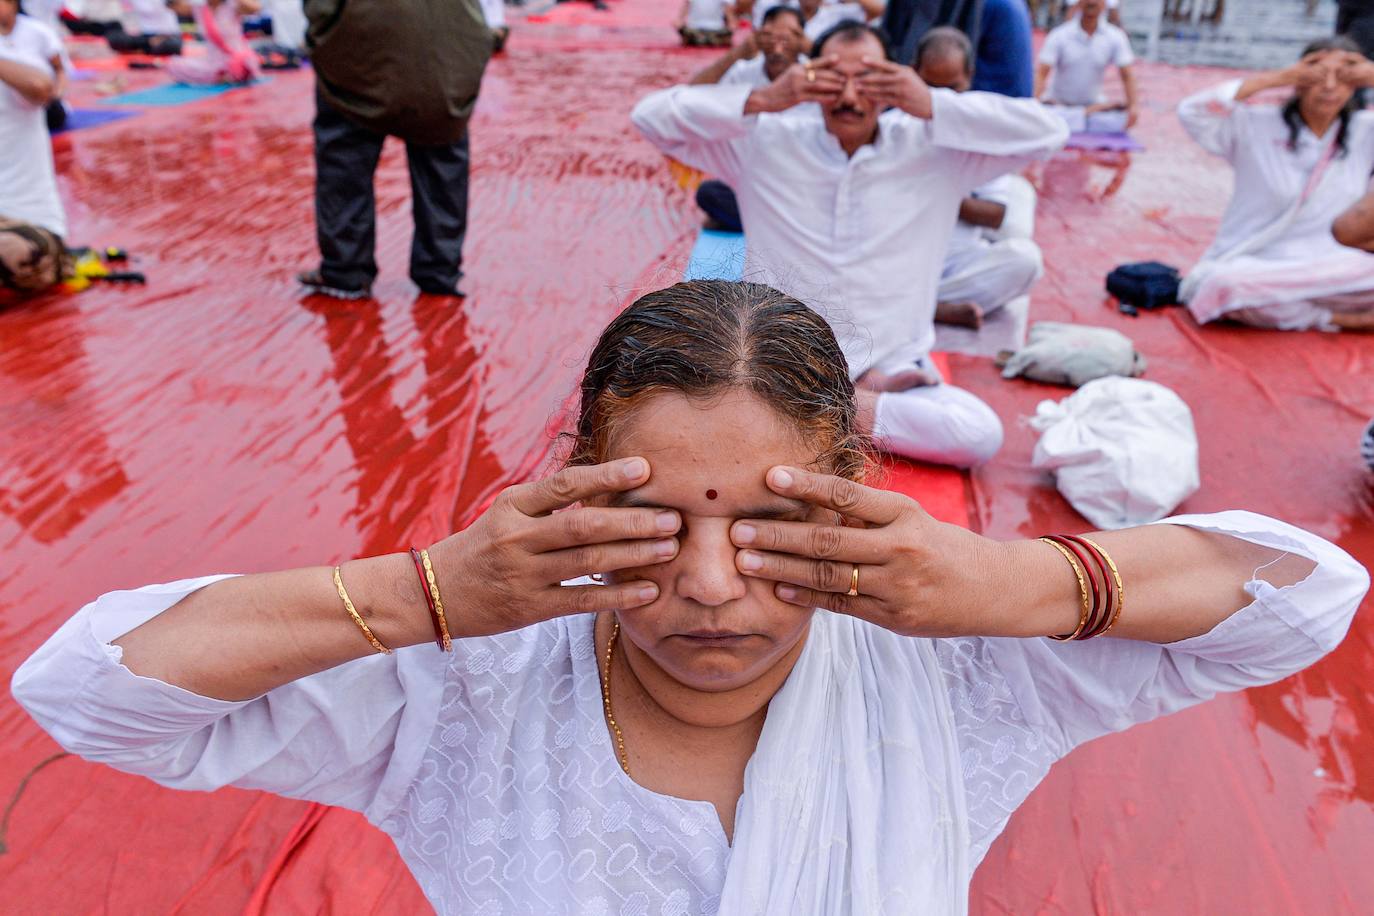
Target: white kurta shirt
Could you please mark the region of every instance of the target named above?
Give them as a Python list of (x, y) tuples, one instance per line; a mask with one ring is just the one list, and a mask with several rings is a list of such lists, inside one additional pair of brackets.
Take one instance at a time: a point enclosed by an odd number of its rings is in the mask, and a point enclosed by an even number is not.
[(1037, 102), (980, 92), (932, 91), (933, 117), (923, 120), (894, 109), (881, 114), (877, 138), (849, 158), (826, 128), (818, 108), (808, 106), (780, 113), (745, 116), (743, 110), (751, 90), (743, 86), (678, 86), (649, 95), (636, 106), (631, 119), (663, 153), (720, 178), (735, 190), (747, 239), (744, 279), (770, 284), (818, 310), (834, 329), (855, 378), (889, 355), (925, 355), (933, 345), (936, 294), (949, 239), (963, 197), (984, 182), (1056, 152), (1067, 139), (1067, 127)]
[[(10, 86), (0, 83), (0, 216), (36, 225), (61, 237), (67, 234), (66, 216), (58, 192), (53, 161), (52, 142), (47, 128), (45, 108), (31, 104)], [(21, 13), (10, 35), (0, 36), (0, 59), (16, 62), (37, 70), (51, 78), (55, 75), (51, 60), (64, 54), (62, 42), (49, 28)]]
[[(1290, 132), (1277, 105), (1236, 103), (1235, 97), (1242, 81), (1233, 80), (1185, 99), (1177, 110), (1184, 127), (1202, 147), (1228, 161), (1234, 172), (1234, 190), (1215, 240), (1183, 281), (1181, 299), (1201, 323), (1246, 309), (1251, 322), (1284, 329), (1333, 329), (1328, 304), (1354, 294), (1365, 303), (1374, 287), (1374, 254), (1340, 245), (1331, 234), (1332, 221), (1366, 192), (1374, 165), (1374, 113), (1363, 109), (1352, 114), (1345, 141), (1346, 152), (1329, 154), (1338, 126), (1333, 124), (1326, 137), (1316, 137), (1304, 124), (1298, 131), (1295, 149), (1289, 146)], [(1311, 178), (1325, 161), (1314, 185)]]
[[(1304, 124), (1298, 132), (1296, 149), (1289, 149), (1289, 130), (1276, 104), (1242, 104), (1234, 100), (1242, 82), (1239, 78), (1185, 98), (1177, 111), (1184, 128), (1205, 150), (1226, 160), (1234, 169), (1234, 188), (1216, 238), (1202, 258), (1206, 261), (1229, 253), (1278, 222), (1299, 198), (1338, 127), (1333, 123), (1329, 137), (1319, 139)], [(1332, 158), (1301, 211), (1270, 242), (1246, 253), (1274, 259), (1314, 259), (1349, 250), (1336, 241), (1330, 229), (1334, 220), (1367, 191), (1374, 166), (1374, 111), (1360, 110), (1352, 116), (1346, 139), (1346, 153)]]
[[(1014, 811), (1058, 759), (1078, 744), (1228, 691), (1276, 681), (1312, 663), (1340, 642), (1369, 584), (1368, 572), (1338, 548), (1306, 532), (1249, 512), (1166, 519), (1290, 551), (1317, 563), (1306, 580), (1279, 590), (1258, 578), (1245, 585), (1254, 601), (1204, 635), (1163, 646), (1108, 638), (1079, 643), (1003, 638), (913, 639), (846, 617), (818, 611), (799, 664), (774, 699), (739, 801), (734, 848), (728, 845), (711, 803), (661, 796), (634, 783), (620, 770), (603, 716), (591, 616), (566, 617), (500, 636), (456, 641), (452, 656), (421, 645), (348, 663), (242, 702), (212, 700), (127, 670), (113, 641), (217, 576), (107, 594), (79, 611), (15, 673), (11, 694), (62, 746), (75, 753), (177, 788), (208, 790), (231, 784), (357, 809), (389, 834), (435, 909), (445, 914), (647, 913), (752, 915), (780, 880), (793, 899), (788, 914), (915, 913), (928, 864), (948, 852), (960, 867), (949, 912), (962, 911), (973, 870)], [(808, 682), (843, 632), (856, 641), (860, 663), (816, 694)], [(873, 878), (867, 896), (824, 899), (845, 877), (848, 858), (866, 856), (853, 873)], [(797, 825), (837, 807), (855, 813), (818, 836)], [(818, 756), (840, 767), (827, 782), (805, 783), (793, 777), (816, 772)], [(915, 699), (931, 686), (935, 703), (924, 707)]]
[(1096, 29), (1090, 36), (1083, 28), (1080, 19), (1076, 17), (1050, 31), (1044, 42), (1038, 59), (1040, 63), (1050, 65), (1053, 69), (1047, 98), (1059, 104), (1078, 106), (1092, 105), (1104, 101), (1103, 83), (1106, 69), (1110, 66), (1124, 67), (1132, 65), (1135, 61), (1129, 38), (1124, 31), (1104, 20), (1100, 20)]

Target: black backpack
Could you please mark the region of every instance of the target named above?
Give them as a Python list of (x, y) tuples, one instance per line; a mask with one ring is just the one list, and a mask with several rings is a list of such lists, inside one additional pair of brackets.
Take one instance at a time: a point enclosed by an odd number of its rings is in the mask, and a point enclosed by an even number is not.
[(1136, 314), (1139, 308), (1150, 309), (1177, 304), (1180, 284), (1180, 275), (1177, 269), (1158, 262), (1149, 261), (1121, 265), (1109, 273), (1106, 279), (1106, 289), (1121, 302), (1120, 310), (1128, 314)]

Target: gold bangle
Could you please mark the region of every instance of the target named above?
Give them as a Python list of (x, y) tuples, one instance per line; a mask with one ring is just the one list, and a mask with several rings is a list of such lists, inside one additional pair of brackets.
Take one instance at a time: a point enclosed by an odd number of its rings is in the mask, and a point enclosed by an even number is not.
[(1117, 606), (1108, 625), (1095, 635), (1099, 636), (1104, 635), (1118, 620), (1124, 607), (1124, 588), (1122, 578), (1116, 565), (1108, 553), (1095, 542), (1086, 537), (1080, 536), (1082, 540), (1086, 542), (1098, 551), (1100, 555), (1104, 558), (1110, 569), (1117, 588)]
[(1050, 635), (1049, 638), (1059, 641), (1067, 641), (1075, 639), (1082, 633), (1088, 622), (1090, 611), (1089, 591), (1084, 578), (1084, 573), (1078, 562), (1065, 547), (1048, 538), (1042, 536), (1039, 540), (1055, 548), (1068, 561), (1076, 576), (1081, 594), (1082, 609), (1078, 626), (1071, 634), (1063, 635)]
[(392, 650), (387, 647), (380, 642), (355, 608), (343, 584), (341, 577), (341, 567), (335, 566), (333, 570), (333, 582), (346, 610), (368, 641), (377, 652), (384, 654), (391, 654)]
[(452, 651), (451, 637), (448, 630), (444, 608), (430, 558), (426, 549), (423, 548), (419, 551), (424, 569), (427, 585), (435, 607), (436, 617), (441, 633), (443, 651), (448, 652)]

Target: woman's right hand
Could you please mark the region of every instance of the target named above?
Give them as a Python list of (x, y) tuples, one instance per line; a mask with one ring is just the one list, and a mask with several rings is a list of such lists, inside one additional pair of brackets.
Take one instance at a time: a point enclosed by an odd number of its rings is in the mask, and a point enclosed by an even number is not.
[(658, 585), (646, 580), (562, 587), (561, 582), (590, 575), (665, 563), (677, 555), (680, 518), (675, 511), (649, 508), (569, 507), (642, 486), (650, 476), (649, 463), (637, 456), (594, 466), (565, 468), (543, 480), (507, 488), (472, 525), (429, 548), (450, 631), (454, 637), (482, 636), (511, 631), (560, 616), (641, 607), (658, 598)]
[(1315, 52), (1306, 56), (1295, 64), (1281, 72), (1284, 77), (1284, 84), (1290, 85), (1298, 89), (1303, 89), (1319, 84), (1325, 79), (1327, 70), (1334, 66), (1333, 62), (1327, 62), (1328, 52)]

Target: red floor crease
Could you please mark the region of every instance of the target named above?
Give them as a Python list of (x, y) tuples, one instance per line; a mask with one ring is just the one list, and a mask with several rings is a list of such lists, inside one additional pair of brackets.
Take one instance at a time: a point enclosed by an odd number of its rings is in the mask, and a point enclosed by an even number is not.
[[(515, 28), (507, 54), (490, 64), (473, 130), (472, 209), (463, 304), (417, 295), (404, 274), (409, 241), (408, 181), (400, 145), (388, 145), (378, 177), (380, 275), (375, 304), (300, 299), (291, 277), (313, 261), (310, 73), (277, 74), (269, 84), (59, 137), (55, 149), (74, 243), (125, 246), (151, 281), (146, 288), (107, 287), (0, 309), (0, 675), (4, 678), (80, 604), (107, 590), (211, 572), (266, 570), (382, 551), (437, 538), (463, 524), (503, 486), (535, 473), (555, 447), (553, 434), (596, 333), (625, 300), (680, 277), (699, 217), (657, 153), (635, 136), (626, 116), (637, 97), (701, 67), (712, 55), (676, 49), (669, 0), (614, 0), (608, 14), (570, 3)], [(1303, 675), (1087, 745), (1058, 767), (1014, 817), (973, 881), (973, 913), (1351, 913), (1369, 910), (1374, 881), (1374, 630), (1365, 609), (1344, 646)], [(1207, 244), (1230, 189), (1226, 169), (1184, 138), (1171, 110), (1181, 96), (1229, 74), (1142, 64), (1144, 152), (1127, 157), (1069, 153), (1035, 170), (1047, 274), (1035, 291), (1033, 316), (1112, 326), (1131, 336), (1151, 361), (1147, 377), (1176, 389), (1194, 409), (1202, 452), (1203, 486), (1184, 511), (1251, 508), (1315, 530), (1374, 564), (1374, 490), (1355, 449), (1362, 423), (1374, 414), (1374, 339), (1195, 326), (1180, 310), (1128, 318), (1112, 310), (1102, 279), (1116, 263), (1154, 258), (1186, 267)], [(387, 839), (352, 813), (240, 791), (178, 793), (70, 757), (39, 770), (2, 825), (0, 875), (6, 911), (24, 913), (415, 913), (426, 906)], [(1001, 379), (989, 362), (955, 356), (952, 374), (999, 409), (1009, 428), (1005, 452), (972, 477), (967, 498), (975, 526), (1000, 538), (1087, 527), (1029, 461), (1035, 434), (1018, 419), (1066, 390)], [(56, 746), (4, 695), (0, 702), (0, 810)], [(161, 75), (100, 69), (74, 87), (76, 105), (94, 108), (100, 93), (155, 85)], [(894, 485), (918, 490), (920, 474)]]

